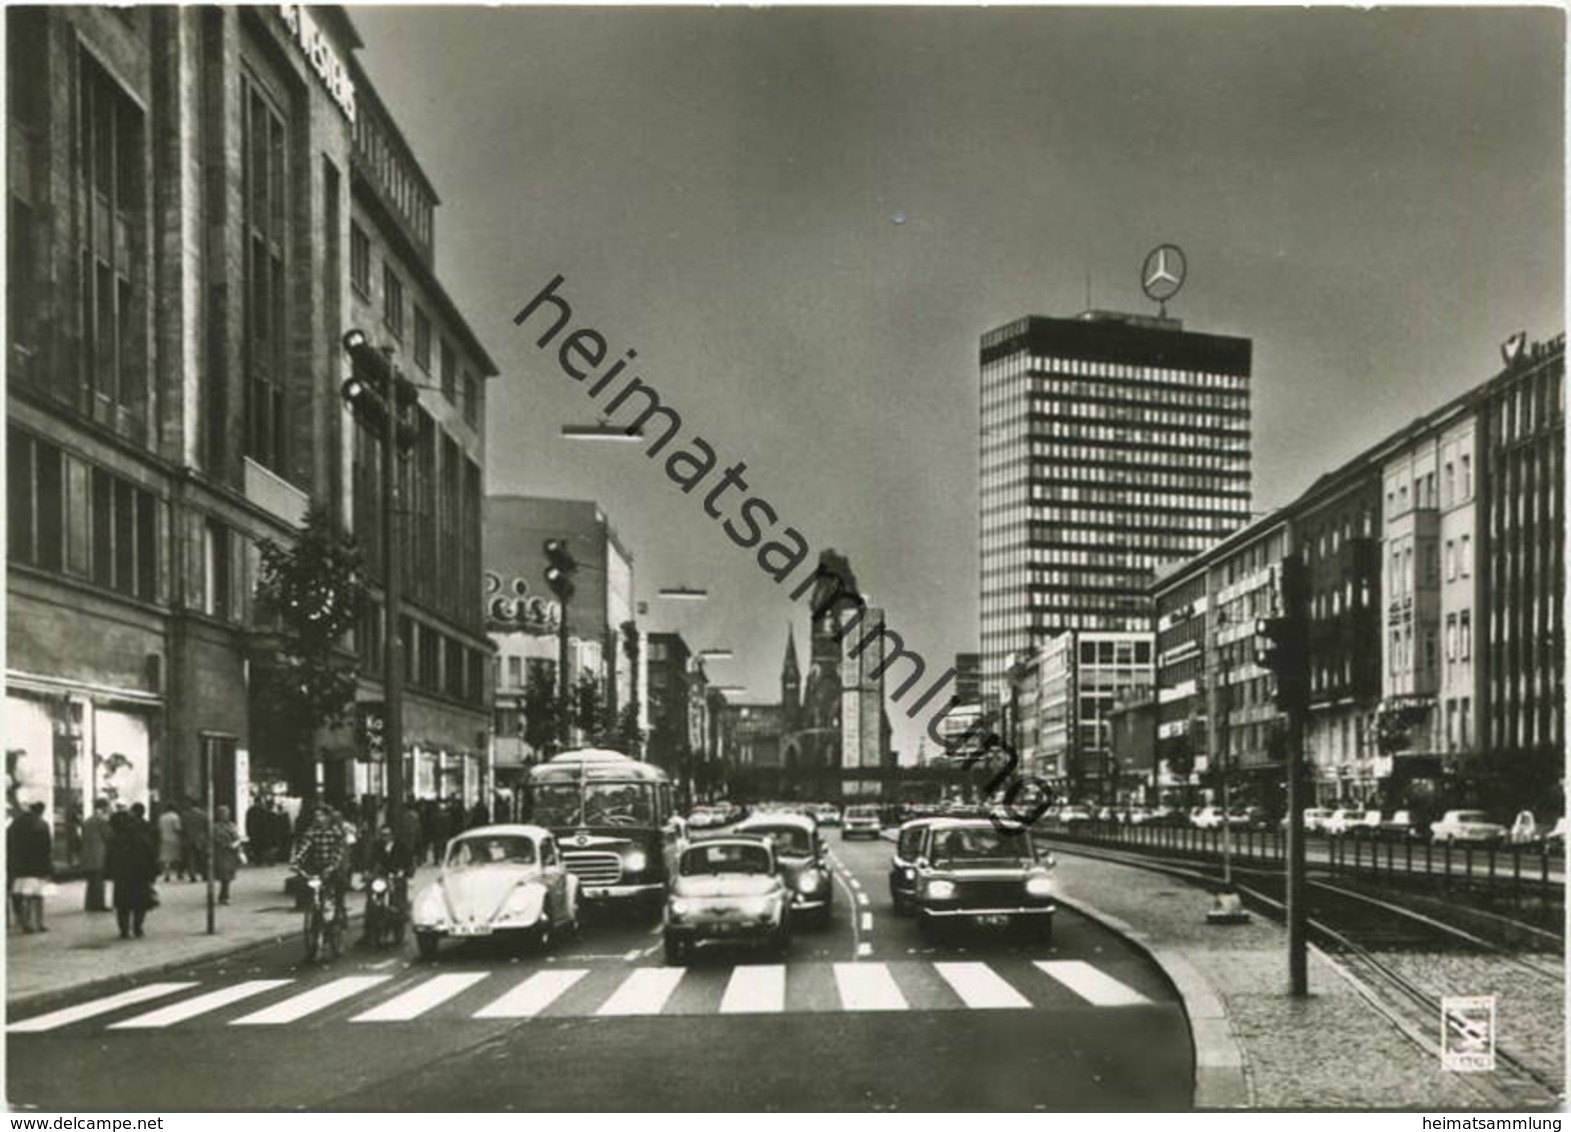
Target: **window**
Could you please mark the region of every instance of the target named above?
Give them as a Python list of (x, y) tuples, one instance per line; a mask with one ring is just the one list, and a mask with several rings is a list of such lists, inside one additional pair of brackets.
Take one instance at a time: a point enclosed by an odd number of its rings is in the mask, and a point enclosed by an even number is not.
[(1447, 662), (1454, 662), (1457, 658), (1457, 618), (1455, 614), (1448, 614), (1446, 619), (1445, 634), (1445, 654)]
[(1444, 473), (1443, 488), (1444, 494), (1443, 503), (1448, 506), (1452, 504), (1455, 499), (1455, 469), (1454, 462), (1448, 461), (1444, 466)]
[(357, 223), (351, 222), (350, 261), (352, 286), (361, 297), (368, 299), (370, 294), (371, 264), (371, 253), (369, 239)]
[(465, 421), (472, 426), (478, 426), (480, 411), (480, 386), (474, 374), (466, 369), (463, 373), (463, 399), (462, 410)]
[(1462, 610), (1459, 617), (1459, 654), (1461, 660), (1471, 660), (1471, 610)]
[(1457, 576), (1456, 546), (1454, 540), (1447, 540), (1445, 546), (1445, 568), (1447, 581), (1454, 580)]
[(208, 518), (204, 533), (205, 569), (203, 608), (206, 613), (223, 620), (231, 620), (234, 612), (232, 605), (234, 591), (232, 571), (232, 558), (231, 531), (224, 523)]
[(288, 321), (286, 268), (287, 228), (287, 142), (284, 118), (257, 84), (244, 82), (242, 165), (245, 229), (245, 339), (246, 455), (281, 474), (287, 469), (287, 443), (289, 430), (285, 344)]
[(414, 360), (421, 370), (429, 373), (431, 361), (431, 326), (428, 316), (419, 306), (415, 306), (413, 316), (414, 338)]
[(523, 658), (516, 656), (511, 656), (507, 658), (508, 685), (516, 687), (523, 684), (522, 670)]
[(456, 404), (457, 399), (456, 376), (456, 360), (454, 352), (449, 342), (443, 338), (440, 345), (441, 391), (450, 404)]
[(1466, 500), (1472, 496), (1473, 492), (1470, 455), (1464, 453), (1460, 457), (1461, 479), (1461, 500)]
[(384, 264), (383, 278), (384, 296), (384, 321), (389, 330), (396, 339), (402, 341), (404, 328), (403, 319), (403, 287), (402, 282), (390, 264)]
[(1458, 569), (1461, 577), (1466, 578), (1471, 575), (1470, 561), (1471, 557), (1471, 536), (1464, 534), (1460, 538)]
[(84, 54), (81, 59), (78, 123), (78, 149), (85, 217), (79, 228), (81, 235), (79, 290), (83, 385), (96, 396), (117, 404), (140, 403), (142, 382), (140, 316), (136, 285), (143, 274), (140, 212), (143, 183), (142, 121), (140, 112), (96, 61)]

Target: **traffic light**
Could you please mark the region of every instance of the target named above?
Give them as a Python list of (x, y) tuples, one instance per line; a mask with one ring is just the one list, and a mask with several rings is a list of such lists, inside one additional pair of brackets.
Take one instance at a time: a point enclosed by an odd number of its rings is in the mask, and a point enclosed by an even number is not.
[(1257, 620), (1255, 628), (1255, 663), (1273, 673), (1275, 679), (1275, 704), (1281, 712), (1290, 713), (1307, 709), (1309, 698), (1309, 647), (1303, 566), (1295, 557), (1282, 559), (1278, 572), (1279, 616)]
[(409, 451), (418, 440), (418, 427), (410, 410), (418, 401), (418, 388), (398, 373), (384, 354), (372, 346), (363, 331), (355, 329), (344, 334), (343, 345), (351, 358), (354, 373), (341, 386), (342, 397), (358, 421), (380, 438), (385, 432), (389, 413), (396, 414), (396, 440), (400, 451)]
[(574, 592), (571, 576), (578, 568), (578, 564), (569, 551), (565, 539), (549, 539), (544, 542), (544, 550), (547, 560), (547, 564), (544, 574), (546, 582), (558, 599), (564, 603), (570, 600)]

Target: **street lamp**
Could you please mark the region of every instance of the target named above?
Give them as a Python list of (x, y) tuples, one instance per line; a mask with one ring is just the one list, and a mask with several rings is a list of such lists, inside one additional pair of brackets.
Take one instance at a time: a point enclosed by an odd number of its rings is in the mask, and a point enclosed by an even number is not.
[(669, 600), (701, 601), (707, 599), (709, 595), (707, 590), (683, 586), (661, 588), (657, 592), (657, 596)]
[(1230, 623), (1225, 611), (1219, 611), (1217, 618), (1218, 675), (1213, 687), (1216, 703), (1217, 726), (1212, 730), (1218, 739), (1218, 773), (1220, 790), (1223, 862), (1222, 887), (1211, 910), (1207, 914), (1207, 923), (1239, 923), (1249, 921), (1248, 913), (1244, 910), (1234, 885), (1232, 871), (1231, 820), (1228, 785), (1228, 772), (1230, 760), (1231, 665), (1226, 664), (1222, 634)]
[(627, 443), (639, 443), (646, 439), (641, 426), (626, 427), (613, 425), (607, 422), (603, 422), (593, 425), (565, 425), (561, 427), (561, 435), (564, 439), (579, 440), (592, 440)]
[(721, 648), (702, 649), (698, 654), (701, 659), (710, 660), (726, 660), (734, 658), (734, 653), (731, 649)]

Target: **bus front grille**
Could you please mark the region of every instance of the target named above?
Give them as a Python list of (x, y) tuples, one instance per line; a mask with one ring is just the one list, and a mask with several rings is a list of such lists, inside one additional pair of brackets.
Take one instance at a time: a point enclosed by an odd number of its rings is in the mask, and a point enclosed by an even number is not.
[(606, 886), (618, 884), (622, 878), (622, 858), (615, 853), (599, 852), (570, 851), (563, 854), (566, 869), (586, 886)]

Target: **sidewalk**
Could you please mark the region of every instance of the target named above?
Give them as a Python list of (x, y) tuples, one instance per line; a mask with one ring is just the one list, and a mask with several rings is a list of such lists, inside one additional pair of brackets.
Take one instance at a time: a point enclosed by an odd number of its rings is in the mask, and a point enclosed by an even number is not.
[(158, 883), (160, 906), (147, 914), (144, 939), (120, 940), (114, 913), (84, 912), (85, 881), (66, 881), (45, 904), (46, 933), (28, 935), (14, 925), (7, 930), (5, 994), (8, 1010), (31, 1006), (88, 984), (147, 974), (295, 934), (300, 930), (300, 917), (283, 888), (288, 866), (243, 867), (231, 887), (231, 903), (216, 905), (215, 934), (206, 935), (206, 886), (203, 881)]
[(1054, 847), (1062, 901), (1132, 939), (1162, 966), (1183, 997), (1196, 1048), (1196, 1106), (1200, 1108), (1353, 1109), (1410, 1107), (1438, 1111), (1480, 1108), (1488, 1102), (1418, 1047), (1364, 1000), (1328, 958), (1312, 948), (1309, 955), (1309, 998), (1289, 997), (1285, 929), (1257, 915), (1243, 925), (1209, 925), (1204, 918), (1213, 901), (1206, 890), (1158, 873), (1084, 857)]

